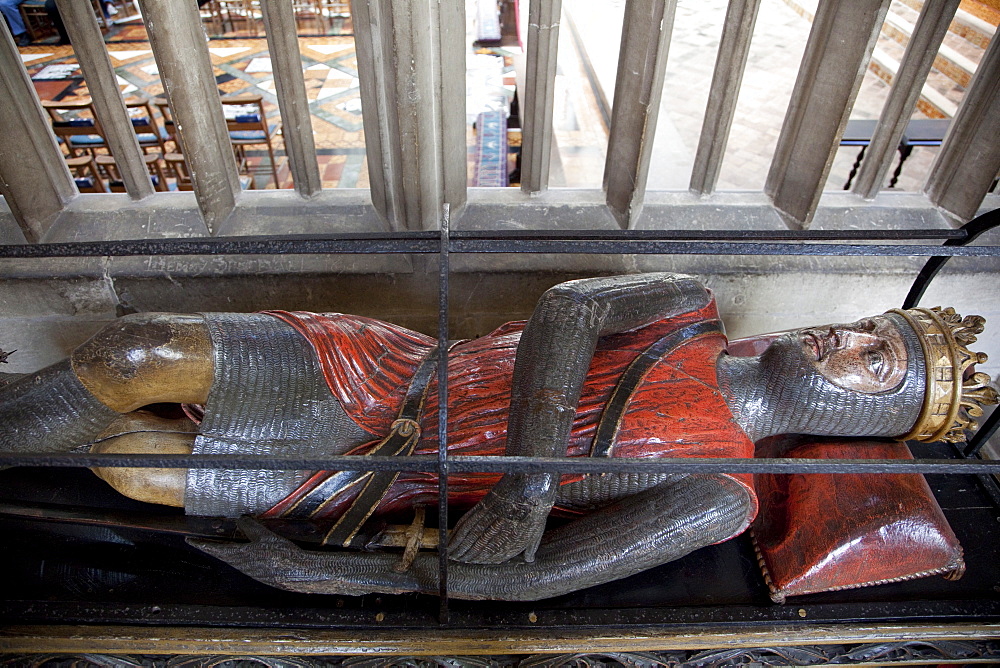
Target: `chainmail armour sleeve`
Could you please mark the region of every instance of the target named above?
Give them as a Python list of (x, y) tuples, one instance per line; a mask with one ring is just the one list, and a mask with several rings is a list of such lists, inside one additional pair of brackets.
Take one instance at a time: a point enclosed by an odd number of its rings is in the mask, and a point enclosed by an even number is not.
[[(209, 327), (215, 350), (215, 376), (200, 433), (194, 444), (194, 454), (252, 454), (288, 456), (338, 454), (371, 438), (350, 419), (330, 392), (319, 364), (308, 342), (290, 326), (270, 315), (209, 313), (203, 315)], [(189, 469), (185, 497), (185, 511), (193, 515), (233, 516), (262, 513), (289, 494), (307, 478), (311, 472), (296, 471)]]

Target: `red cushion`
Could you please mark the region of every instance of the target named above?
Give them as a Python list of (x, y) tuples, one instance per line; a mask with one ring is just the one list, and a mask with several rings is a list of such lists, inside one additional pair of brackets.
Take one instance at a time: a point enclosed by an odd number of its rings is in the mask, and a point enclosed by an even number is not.
[[(757, 474), (754, 478), (761, 508), (751, 530), (772, 599), (779, 603), (789, 596), (873, 585), (939, 574), (957, 579), (964, 570), (961, 548), (922, 474)], [(837, 459), (913, 459), (906, 445), (895, 441), (817, 439), (813, 437), (778, 437), (758, 443), (758, 457), (772, 456), (791, 443), (800, 442), (782, 456), (794, 458)]]

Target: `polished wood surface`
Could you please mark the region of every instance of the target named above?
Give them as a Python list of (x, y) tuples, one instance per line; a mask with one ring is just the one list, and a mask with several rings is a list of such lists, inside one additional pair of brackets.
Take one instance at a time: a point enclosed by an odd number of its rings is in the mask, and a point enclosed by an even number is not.
[[(49, 653), (99, 652), (139, 654), (180, 654), (343, 655), (372, 654), (395, 655), (464, 655), (620, 651), (647, 651), (663, 649), (807, 645), (900, 640), (955, 640), (1000, 638), (1000, 623), (925, 624), (901, 624), (798, 625), (767, 628), (747, 626), (711, 630), (697, 627), (674, 630), (641, 630), (609, 627), (580, 631), (506, 629), (500, 632), (475, 629), (348, 631), (268, 629), (192, 628), (130, 626), (9, 626), (0, 631), (0, 652), (9, 653), (45, 651)], [(525, 613), (525, 623), (530, 623), (536, 613)], [(379, 613), (372, 611), (371, 617), (374, 622)]]

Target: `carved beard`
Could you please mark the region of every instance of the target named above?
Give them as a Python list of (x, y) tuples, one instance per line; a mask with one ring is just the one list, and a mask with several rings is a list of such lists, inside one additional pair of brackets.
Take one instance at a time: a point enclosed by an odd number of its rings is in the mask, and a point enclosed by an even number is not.
[(777, 339), (757, 358), (729, 358), (723, 363), (737, 372), (730, 375), (727, 390), (735, 397), (731, 405), (738, 421), (754, 440), (770, 435), (789, 433), (841, 436), (871, 436), (894, 437), (910, 431), (922, 408), (925, 379), (923, 352), (916, 337), (904, 320), (893, 318), (904, 334), (907, 350), (907, 375), (895, 389), (873, 394), (845, 389), (833, 384), (818, 371), (809, 359), (797, 332), (786, 334)]

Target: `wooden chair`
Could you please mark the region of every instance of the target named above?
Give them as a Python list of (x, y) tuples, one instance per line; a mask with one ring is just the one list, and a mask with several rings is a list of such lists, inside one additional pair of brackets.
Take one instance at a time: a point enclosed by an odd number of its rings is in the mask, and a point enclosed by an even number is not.
[[(111, 192), (126, 192), (126, 188), (113, 157), (109, 155), (101, 155), (96, 157), (96, 163), (108, 176), (108, 184)], [(147, 167), (154, 190), (164, 192), (168, 190), (168, 186), (165, 174), (160, 163), (161, 154), (157, 153), (144, 154), (143, 159)]]
[(316, 0), (293, 0), (292, 4), (297, 26), (298, 33), (320, 33), (324, 32), (323, 20), (317, 4)]
[(161, 154), (167, 153), (166, 141), (172, 138), (166, 131), (160, 128), (154, 115), (153, 104), (148, 100), (135, 99), (125, 103), (129, 113), (131, 122), (136, 133), (139, 144), (145, 153), (147, 148), (157, 148)]
[(193, 186), (188, 168), (182, 154), (176, 153), (168, 153), (164, 155), (164, 161), (167, 167), (167, 171), (171, 173), (175, 179), (174, 184), (170, 185), (170, 190), (185, 191), (193, 191)]
[(137, 0), (113, 0), (108, 4), (113, 4), (117, 10), (119, 15), (129, 15), (138, 13)]
[(79, 150), (95, 156), (95, 149), (108, 148), (100, 125), (95, 116), (91, 99), (84, 100), (68, 102), (43, 101), (42, 106), (51, 117), (53, 130), (58, 140), (65, 145), (70, 157), (76, 157)]
[(98, 166), (93, 156), (89, 155), (85, 155), (73, 158), (66, 158), (66, 162), (73, 176), (75, 184), (80, 192), (103, 193), (108, 192), (103, 179), (100, 174)]
[(250, 0), (214, 0), (214, 4), (217, 6), (219, 19), (224, 30), (227, 25), (230, 31), (235, 32), (238, 24), (242, 24), (242, 29), (250, 36), (258, 36), (259, 24), (262, 20), (262, 15), (259, 5)]
[[(45, 0), (22, 0), (18, 8), (30, 38), (34, 41), (56, 34), (57, 30), (47, 9)], [(107, 33), (113, 24), (112, 20), (103, 13), (102, 0), (90, 0), (100, 28), (103, 33)]]
[[(170, 186), (170, 190), (185, 191), (193, 191), (193, 186), (189, 170), (183, 155), (176, 153), (169, 153), (164, 156), (164, 162), (166, 163), (168, 171), (174, 176), (175, 182)], [(254, 189), (254, 183), (252, 177), (245, 175), (239, 177), (241, 189), (245, 190)]]
[(319, 6), (327, 15), (332, 17), (347, 18), (351, 16), (350, 0), (316, 0)]
[(199, 12), (203, 25), (206, 25), (206, 29), (209, 35), (214, 36), (222, 35), (225, 31), (222, 22), (221, 11), (217, 0), (212, 0), (204, 4), (199, 3)]
[(325, 25), (324, 33), (340, 32), (340, 30), (335, 30), (338, 24), (343, 24), (345, 20), (351, 18), (351, 12), (349, 0), (313, 0), (316, 4), (318, 12), (321, 16)]
[(269, 123), (266, 116), (261, 95), (244, 95), (235, 97), (223, 98), (222, 102), (231, 141), (234, 147), (239, 167), (243, 173), (250, 173), (245, 147), (266, 145), (270, 159), (275, 188), (279, 187), (278, 173), (273, 144), (273, 138), (280, 129), (280, 121)]
[(45, 6), (45, 0), (24, 0), (18, 7), (26, 29), (31, 40), (34, 41), (56, 34), (56, 29), (51, 20)]

